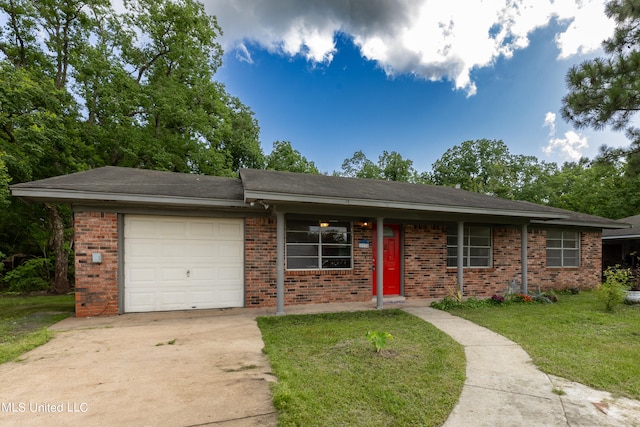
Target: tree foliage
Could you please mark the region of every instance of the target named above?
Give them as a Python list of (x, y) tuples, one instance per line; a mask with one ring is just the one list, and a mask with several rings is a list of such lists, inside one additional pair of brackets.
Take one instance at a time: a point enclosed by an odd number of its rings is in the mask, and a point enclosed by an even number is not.
[(413, 166), (413, 160), (405, 159), (396, 151), (388, 152), (386, 150), (379, 156), (377, 164), (367, 158), (363, 151), (360, 150), (355, 152), (352, 157), (343, 161), (341, 171), (336, 173), (336, 175), (351, 177), (386, 180), (390, 181), (413, 182), (417, 179), (417, 174)]
[[(207, 15), (202, 4), (195, 0), (124, 0), (125, 12), (118, 15), (107, 0), (0, 0), (0, 170), (0, 203), (5, 203), (8, 182), (19, 183), (107, 165), (112, 165), (231, 176), (241, 167), (263, 167), (264, 157), (258, 140), (259, 128), (252, 111), (228, 93), (223, 85), (213, 80), (222, 59), (222, 49), (216, 41), (221, 32), (215, 17)], [(45, 257), (52, 253), (55, 260), (55, 288), (59, 293), (67, 290), (66, 271), (70, 234), (70, 212), (56, 205), (27, 206), (12, 199), (8, 208), (0, 211), (0, 252), (10, 255), (19, 253)], [(48, 232), (48, 245), (31, 245), (33, 230), (44, 227)]]
[(577, 162), (566, 162), (559, 171), (549, 177), (546, 189), (547, 197), (546, 203), (552, 206), (574, 211), (615, 219), (636, 215), (640, 210), (640, 195), (637, 190), (640, 180), (636, 177), (628, 177), (625, 173), (625, 162), (618, 160), (613, 161), (601, 157), (591, 161), (585, 158)]
[(553, 163), (540, 162), (533, 156), (515, 155), (511, 154), (506, 144), (500, 140), (493, 140), (482, 139), (473, 141), (466, 141), (447, 150), (432, 166), (432, 172), (427, 176), (430, 182), (437, 185), (456, 186), (466, 190), (497, 196), (503, 198), (525, 200), (539, 203), (544, 201), (545, 195), (543, 190), (547, 177), (555, 171), (557, 166)]
[(298, 150), (294, 149), (289, 141), (274, 141), (271, 153), (266, 156), (266, 169), (269, 170), (319, 174), (319, 172), (313, 161), (308, 161)]
[(586, 61), (570, 69), (566, 77), (566, 81), (569, 92), (562, 100), (562, 116), (577, 127), (587, 127), (598, 129), (610, 126), (615, 130), (624, 130), (632, 143), (628, 153), (628, 173), (635, 175), (640, 174), (640, 130), (635, 125), (633, 119), (640, 108), (640, 3), (636, 0), (613, 0), (606, 5), (606, 14), (616, 22), (616, 28), (613, 36), (602, 43), (607, 56)]

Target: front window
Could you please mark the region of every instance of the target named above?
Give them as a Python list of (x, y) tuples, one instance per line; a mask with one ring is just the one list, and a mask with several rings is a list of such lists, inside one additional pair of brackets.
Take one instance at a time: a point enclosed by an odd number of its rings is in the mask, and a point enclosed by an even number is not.
[[(464, 226), (463, 267), (490, 267), (492, 262), (491, 258), (492, 252), (492, 235), (490, 227), (482, 226)], [(457, 267), (457, 262), (458, 238), (457, 227), (450, 227), (447, 236), (447, 267)]]
[(286, 250), (287, 270), (333, 269), (352, 269), (352, 231), (350, 222), (334, 221), (296, 220), (288, 220), (286, 224)]
[(554, 230), (547, 230), (547, 244), (546, 251), (547, 267), (578, 267), (580, 258), (579, 239), (579, 233), (576, 231)]

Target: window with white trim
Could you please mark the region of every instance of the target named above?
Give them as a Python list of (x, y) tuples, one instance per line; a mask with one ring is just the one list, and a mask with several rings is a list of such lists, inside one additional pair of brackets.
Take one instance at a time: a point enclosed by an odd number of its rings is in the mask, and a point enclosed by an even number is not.
[[(492, 232), (490, 227), (486, 226), (464, 226), (463, 267), (491, 267), (492, 263)], [(457, 267), (458, 233), (457, 227), (449, 227), (447, 238), (447, 267)]]
[(547, 230), (546, 259), (547, 263), (547, 267), (579, 267), (580, 263), (580, 235), (578, 231), (555, 230)]
[(286, 262), (288, 270), (347, 269), (352, 268), (352, 228), (350, 222), (339, 221), (299, 220), (286, 220)]

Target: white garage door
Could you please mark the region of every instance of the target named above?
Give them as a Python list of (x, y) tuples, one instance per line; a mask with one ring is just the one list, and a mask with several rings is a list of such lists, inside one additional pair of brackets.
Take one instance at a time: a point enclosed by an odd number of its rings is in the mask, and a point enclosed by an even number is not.
[(124, 312), (134, 312), (239, 307), (244, 305), (243, 254), (244, 230), (242, 219), (199, 218), (126, 215), (125, 219), (124, 292)]

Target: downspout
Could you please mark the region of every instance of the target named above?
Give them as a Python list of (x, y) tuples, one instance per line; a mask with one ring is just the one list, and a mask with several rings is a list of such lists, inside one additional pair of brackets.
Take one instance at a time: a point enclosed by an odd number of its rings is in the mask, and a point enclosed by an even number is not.
[(464, 294), (463, 274), (464, 262), (464, 222), (460, 220), (457, 224), (457, 280), (461, 297)]
[(376, 243), (377, 241), (376, 250), (376, 290), (377, 302), (376, 309), (383, 309), (383, 284), (384, 262), (383, 260), (384, 256), (384, 221), (382, 217), (377, 217)]
[(285, 229), (284, 212), (276, 211), (277, 231), (277, 255), (276, 259), (277, 265), (277, 277), (276, 286), (277, 290), (276, 301), (276, 315), (284, 315), (284, 270), (285, 234)]
[(527, 294), (528, 290), (528, 273), (527, 269), (528, 261), (528, 252), (527, 243), (528, 225), (523, 223), (521, 231), (521, 264), (522, 262), (521, 271), (522, 281), (521, 285), (522, 289), (521, 290), (523, 294)]

